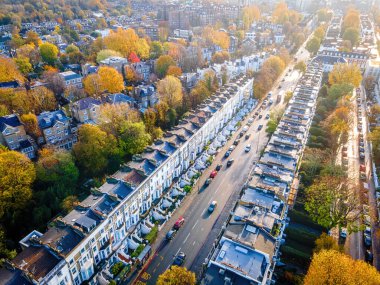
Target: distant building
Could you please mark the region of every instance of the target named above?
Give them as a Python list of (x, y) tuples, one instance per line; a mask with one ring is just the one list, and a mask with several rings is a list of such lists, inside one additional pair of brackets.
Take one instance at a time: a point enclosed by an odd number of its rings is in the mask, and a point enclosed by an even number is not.
[(135, 63), (132, 63), (131, 66), (140, 77), (145, 81), (149, 81), (149, 79), (151, 75), (152, 70), (152, 66), (150, 63), (146, 62), (139, 62)]
[(124, 66), (128, 64), (128, 60), (127, 59), (122, 57), (113, 56), (111, 57), (110, 57), (101, 61), (100, 62), (99, 64), (104, 66), (108, 66), (116, 69), (119, 73), (123, 73)]
[(80, 75), (72, 71), (65, 71), (58, 74), (63, 78), (63, 79), (65, 83), (66, 87), (71, 87), (82, 88), (83, 86), (82, 81), (83, 77)]
[(149, 107), (153, 107), (158, 101), (158, 98), (154, 86), (150, 85), (140, 85), (135, 88), (135, 97), (138, 103), (139, 109), (145, 109)]

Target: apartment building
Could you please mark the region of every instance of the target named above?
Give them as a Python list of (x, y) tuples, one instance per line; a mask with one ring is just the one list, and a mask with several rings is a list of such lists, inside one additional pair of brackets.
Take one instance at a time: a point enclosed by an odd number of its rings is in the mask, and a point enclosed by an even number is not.
[[(183, 188), (186, 179), (180, 175), (188, 170), (199, 166), (193, 164), (206, 145), (218, 137), (219, 132), (227, 125), (232, 117), (252, 95), (253, 79), (241, 76), (221, 88), (204, 103), (186, 117), (160, 140), (156, 141), (143, 152), (124, 165), (101, 186), (93, 189), (91, 195), (81, 202), (67, 215), (56, 219), (55, 224), (42, 234), (35, 231), (24, 238), (19, 244), (28, 245), (10, 264), (12, 270), (21, 270), (35, 284), (80, 284), (86, 280), (90, 284), (98, 284), (100, 264), (121, 260), (125, 263), (133, 263), (131, 252), (143, 243), (147, 253), (149, 249), (143, 242), (144, 235), (150, 232), (153, 226), (152, 219), (162, 224), (169, 218), (169, 212), (165, 210), (180, 195), (185, 195)], [(25, 251), (31, 256), (44, 252), (51, 262), (38, 276), (32, 277), (34, 268), (42, 267), (46, 260), (41, 258), (30, 259), (33, 265), (27, 266), (22, 262)], [(44, 282), (48, 279), (56, 281)]]
[(280, 247), (285, 242), (283, 233), (287, 223), (288, 204), (290, 200), (293, 183), (298, 175), (298, 167), (308, 136), (309, 131), (315, 111), (318, 92), (321, 85), (323, 72), (321, 64), (311, 61), (306, 72), (299, 81), (295, 89), (294, 94), (275, 132), (272, 136), (242, 191), (240, 198), (237, 202), (228, 220), (227, 225), (222, 232), (222, 236), (217, 244), (208, 257), (209, 260), (205, 274), (201, 284), (207, 285), (228, 284), (249, 285), (254, 284), (259, 285), (269, 284), (275, 267), (278, 260)]

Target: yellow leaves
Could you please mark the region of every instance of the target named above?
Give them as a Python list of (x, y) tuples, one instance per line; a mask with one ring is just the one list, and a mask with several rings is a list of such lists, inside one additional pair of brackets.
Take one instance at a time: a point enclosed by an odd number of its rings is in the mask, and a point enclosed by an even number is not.
[(169, 75), (173, 76), (178, 77), (182, 75), (182, 71), (180, 67), (174, 66), (169, 66), (168, 70), (167, 71), (167, 75)]
[(7, 82), (14, 81), (14, 80), (19, 82), (22, 83), (24, 82), (24, 78), (17, 68), (17, 67), (14, 61), (10, 59), (0, 56), (0, 82)]
[(171, 266), (171, 267), (158, 277), (157, 284), (158, 285), (195, 285), (196, 281), (195, 274), (184, 267), (175, 266)]
[(121, 92), (124, 88), (124, 83), (123, 78), (121, 74), (117, 72), (117, 70), (111, 67), (101, 66), (98, 70), (98, 74), (91, 74), (86, 77), (83, 81), (84, 86), (85, 90), (89, 95), (94, 96), (98, 96), (104, 92), (116, 93)]
[(360, 27), (360, 12), (354, 9), (348, 9), (348, 10), (343, 20), (343, 32), (348, 28), (352, 28), (359, 29)]
[(230, 39), (227, 33), (223, 31), (220, 31), (216, 30), (209, 26), (208, 26), (204, 28), (202, 36), (206, 41), (207, 45), (214, 44), (219, 46), (226, 51), (229, 47), (230, 43)]
[(258, 6), (254, 5), (250, 6), (247, 6), (243, 8), (242, 14), (244, 27), (246, 30), (249, 29), (252, 23), (260, 18), (260, 10)]
[(161, 101), (165, 102), (169, 107), (174, 108), (179, 107), (182, 103), (183, 96), (182, 89), (182, 85), (179, 79), (173, 76), (169, 75), (163, 79), (158, 82), (157, 86), (157, 90)]
[(135, 52), (140, 58), (145, 59), (149, 59), (149, 53), (150, 49), (149, 45), (145, 39), (141, 38), (137, 35), (133, 29), (129, 29), (125, 30), (119, 28), (116, 32), (112, 31), (108, 36), (104, 38), (104, 42), (107, 48), (121, 53), (124, 57), (128, 57), (131, 53), (131, 52)]
[(346, 83), (351, 84), (356, 87), (360, 87), (359, 86), (362, 80), (362, 77), (360, 69), (356, 64), (347, 64), (342, 63), (334, 65), (333, 69), (329, 74), (329, 82), (331, 85), (335, 84), (339, 84)]
[(334, 284), (335, 285), (345, 285), (364, 284), (371, 285), (380, 284), (380, 275), (374, 267), (361, 260), (354, 260), (350, 257), (342, 253), (332, 250), (322, 250), (322, 251), (314, 255), (310, 266), (304, 281), (304, 285)]

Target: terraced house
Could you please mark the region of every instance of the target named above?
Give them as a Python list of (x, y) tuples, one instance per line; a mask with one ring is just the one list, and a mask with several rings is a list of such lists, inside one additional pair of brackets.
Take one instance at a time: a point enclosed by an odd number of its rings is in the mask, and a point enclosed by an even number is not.
[[(155, 142), (142, 153), (134, 157), (132, 161), (125, 164), (100, 187), (92, 189), (92, 194), (65, 216), (57, 218), (48, 231), (42, 234), (35, 230), (20, 242), (24, 249), (16, 258), (8, 262), (7, 276), (14, 275), (36, 284), (74, 284), (78, 285), (87, 280), (91, 284), (97, 284), (104, 268), (109, 268), (108, 264), (117, 261), (132, 264), (142, 260), (144, 256), (132, 257), (132, 252), (142, 245), (146, 250), (139, 255), (143, 255), (150, 249), (144, 238), (152, 229), (155, 221), (160, 227), (170, 216), (171, 212), (181, 201), (185, 195), (184, 186), (188, 184), (191, 174), (205, 167), (202, 162), (195, 163), (195, 159), (201, 157), (208, 158), (209, 154), (217, 152), (212, 142), (224, 139), (221, 130), (226, 128), (234, 114), (252, 97), (252, 79), (242, 76), (221, 88), (209, 99), (181, 121), (179, 125), (164, 135), (162, 139)], [(3, 269), (0, 275), (5, 274)]]
[(202, 284), (207, 285), (229, 284), (250, 285), (269, 284), (279, 256), (280, 245), (284, 242), (283, 232), (287, 224), (287, 214), (289, 205), (293, 204), (298, 181), (298, 168), (308, 136), (309, 131), (315, 111), (318, 92), (322, 82), (322, 65), (314, 61), (308, 65), (307, 71), (299, 81), (295, 89), (294, 94), (275, 132), (269, 141), (247, 182), (230, 216), (226, 227), (222, 231), (220, 240), (208, 257), (209, 261)]

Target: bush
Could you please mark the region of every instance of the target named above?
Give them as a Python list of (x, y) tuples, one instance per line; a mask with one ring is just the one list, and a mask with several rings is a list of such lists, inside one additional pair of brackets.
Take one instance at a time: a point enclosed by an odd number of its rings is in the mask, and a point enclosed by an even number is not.
[(293, 210), (290, 211), (288, 216), (290, 217), (291, 221), (292, 222), (301, 224), (321, 231), (325, 230), (327, 229), (325, 229), (316, 223), (314, 223), (308, 214), (303, 212), (299, 211), (293, 209)]
[(192, 189), (192, 186), (188, 185), (186, 185), (185, 187), (184, 185), (184, 190), (186, 193), (190, 193)]
[(147, 234), (145, 238), (145, 239), (151, 244), (156, 240), (158, 232), (158, 226), (156, 225), (151, 229), (150, 233)]
[(124, 268), (124, 264), (121, 262), (117, 262), (117, 263), (113, 265), (111, 269), (111, 274), (112, 272), (113, 276), (117, 276), (123, 269)]
[(296, 227), (289, 226), (286, 230), (285, 232), (287, 236), (287, 239), (291, 239), (297, 242), (310, 247), (313, 248), (315, 245), (315, 240), (319, 237), (316, 234), (306, 231), (306, 229), (294, 228)]
[(138, 257), (141, 252), (142, 252), (145, 247), (146, 246), (142, 244), (141, 243), (131, 255), (131, 257)]

